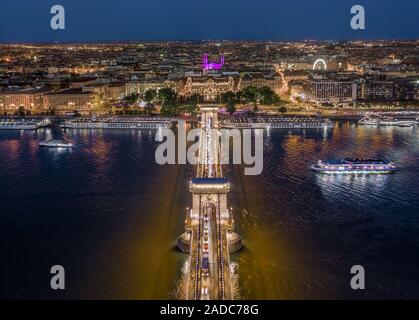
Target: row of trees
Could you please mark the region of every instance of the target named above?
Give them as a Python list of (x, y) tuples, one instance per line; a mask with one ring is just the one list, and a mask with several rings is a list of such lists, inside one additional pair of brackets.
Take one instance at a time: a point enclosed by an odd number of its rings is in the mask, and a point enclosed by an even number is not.
[(198, 95), (194, 95), (187, 97), (183, 97), (178, 95), (173, 89), (167, 88), (163, 88), (158, 91), (154, 90), (150, 90), (146, 91), (144, 95), (134, 94), (128, 96), (124, 99), (128, 103), (133, 103), (137, 102), (141, 99), (146, 102), (146, 109), (154, 109), (154, 104), (161, 104), (161, 113), (169, 115), (184, 113), (188, 113), (193, 114), (198, 111), (198, 104), (203, 101), (203, 97)]
[(283, 106), (286, 102), (281, 100), (279, 96), (270, 88), (266, 86), (259, 88), (253, 86), (249, 86), (243, 90), (236, 93), (230, 91), (222, 94), (220, 98), (221, 102), (227, 105), (227, 109), (230, 113), (234, 113), (236, 110), (236, 105), (240, 103), (250, 103), (254, 105), (254, 111), (257, 111), (257, 105), (260, 104), (273, 106), (277, 106), (284, 109), (286, 107), (280, 107), (281, 105)]
[[(141, 99), (147, 103), (146, 108), (154, 109), (154, 104), (161, 104), (161, 114), (173, 114), (188, 113), (193, 114), (197, 112), (199, 103), (204, 101), (204, 97), (198, 95), (194, 95), (187, 97), (179, 96), (173, 89), (167, 88), (163, 88), (158, 91), (154, 90), (147, 90), (144, 95), (134, 94), (130, 95), (125, 98), (126, 103), (136, 103)], [(243, 90), (236, 93), (230, 91), (222, 94), (218, 97), (217, 101), (227, 106), (227, 110), (231, 113), (235, 113), (237, 104), (250, 103), (254, 105), (254, 111), (258, 110), (256, 105), (261, 104), (282, 107), (286, 102), (283, 101), (267, 86), (259, 88), (253, 86), (249, 86)]]
[[(18, 108), (13, 114), (20, 117), (31, 116), (32, 114), (32, 112), (28, 109), (27, 109), (23, 106), (19, 106)], [(56, 112), (55, 108), (51, 108), (41, 113), (34, 113), (38, 115), (40, 114), (43, 115), (55, 115), (56, 113)], [(5, 110), (3, 114), (4, 116), (8, 115), (8, 114)]]

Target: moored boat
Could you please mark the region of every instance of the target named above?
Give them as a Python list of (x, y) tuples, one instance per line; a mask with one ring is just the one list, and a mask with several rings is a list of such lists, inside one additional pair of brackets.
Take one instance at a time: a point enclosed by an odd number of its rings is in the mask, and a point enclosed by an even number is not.
[(389, 117), (385, 117), (377, 115), (373, 116), (374, 115), (366, 115), (366, 116), (358, 121), (359, 125), (376, 126), (391, 126), (408, 127), (412, 127), (416, 124), (416, 120), (410, 119), (401, 119)]
[(100, 118), (92, 117), (90, 118), (80, 118), (69, 120), (61, 124), (61, 128), (72, 129), (147, 129), (170, 128), (173, 123), (173, 119), (169, 118), (145, 117), (134, 117), (136, 118), (128, 117), (110, 117)]
[(283, 129), (334, 129), (334, 123), (330, 120), (317, 117), (258, 117), (256, 118), (246, 118), (235, 121), (228, 120), (223, 122), (222, 125), (223, 128), (238, 128), (236, 129), (250, 128), (254, 129), (256, 128)]
[(0, 130), (35, 130), (39, 128), (45, 127), (50, 125), (52, 123), (47, 119), (42, 120), (30, 119), (25, 119), (5, 118), (1, 118), (0, 121)]

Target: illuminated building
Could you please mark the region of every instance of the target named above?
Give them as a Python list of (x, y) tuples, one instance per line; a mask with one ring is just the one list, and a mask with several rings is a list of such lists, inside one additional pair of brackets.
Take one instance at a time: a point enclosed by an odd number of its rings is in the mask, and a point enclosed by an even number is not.
[(282, 80), (280, 76), (274, 75), (265, 75), (261, 73), (252, 73), (250, 74), (246, 74), (240, 78), (238, 86), (238, 91), (244, 90), (246, 88), (251, 86), (256, 88), (269, 87), (273, 91), (278, 94), (279, 94), (282, 87)]
[(395, 95), (395, 87), (393, 82), (389, 81), (382, 81), (370, 80), (366, 81), (362, 79), (359, 82), (358, 87), (357, 98), (361, 100), (371, 100), (386, 101), (390, 101), (394, 99)]
[(310, 100), (318, 102), (347, 102), (356, 100), (357, 94), (357, 84), (353, 81), (345, 81), (325, 79), (313, 79), (307, 81), (307, 84), (305, 92), (309, 99)]
[(220, 62), (216, 62), (214, 61), (209, 62), (208, 55), (209, 54), (204, 54), (203, 59), (202, 67), (204, 71), (213, 70), (221, 70), (225, 62), (224, 59), (224, 55), (221, 55), (220, 58)]
[(126, 84), (124, 83), (113, 83), (115, 84), (110, 84), (108, 88), (108, 96), (109, 100), (114, 101), (121, 100), (125, 97), (126, 93)]
[(55, 108), (56, 112), (71, 112), (76, 110), (82, 113), (87, 113), (94, 109), (98, 105), (94, 102), (97, 100), (97, 96), (93, 92), (87, 91), (83, 91), (82, 87), (77, 89), (69, 89), (61, 91), (56, 93), (52, 93), (44, 95), (44, 108), (49, 109)]
[(17, 111), (19, 107), (24, 107), (26, 111), (34, 112), (38, 112), (43, 111), (44, 107), (43, 102), (43, 97), (46, 92), (45, 90), (40, 90), (28, 89), (30, 90), (8, 91), (4, 92), (0, 92), (0, 110), (3, 112), (13, 112)]
[(358, 99), (363, 100), (390, 101), (409, 101), (418, 100), (419, 92), (419, 84), (417, 79), (406, 79), (395, 79), (383, 81), (373, 80), (368, 80), (360, 79), (358, 86)]
[(238, 79), (231, 76), (227, 77), (223, 76), (218, 77), (205, 76), (201, 77), (189, 77), (180, 81), (178, 88), (179, 88), (179, 94), (185, 96), (195, 95), (194, 94), (203, 96), (206, 100), (213, 100), (217, 98), (220, 94), (231, 91), (236, 92), (237, 91)]
[(160, 79), (149, 79), (151, 80), (137, 81), (133, 81), (126, 83), (125, 94), (126, 96), (134, 94), (143, 94), (149, 90), (154, 90), (158, 91), (163, 88), (175, 88), (175, 84), (170, 81), (168, 81)]

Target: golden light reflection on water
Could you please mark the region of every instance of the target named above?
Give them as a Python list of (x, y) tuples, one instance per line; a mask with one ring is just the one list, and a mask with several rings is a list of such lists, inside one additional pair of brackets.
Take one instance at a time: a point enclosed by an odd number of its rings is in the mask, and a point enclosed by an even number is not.
[[(247, 177), (243, 176), (242, 167), (234, 170), (233, 178), (234, 188), (231, 193), (231, 204), (235, 206), (234, 214), (237, 231), (244, 241), (245, 249), (232, 256), (235, 274), (233, 287), (237, 290), (237, 298), (254, 299), (284, 299), (292, 296), (291, 283), (300, 281), (296, 277), (296, 270), (291, 266), (291, 262), (299, 258), (294, 253), (299, 251), (294, 246), (291, 239), (287, 239), (286, 233), (282, 232), (287, 227), (271, 214), (280, 215), (287, 208), (277, 208), (277, 212), (268, 212), (264, 210), (266, 202), (273, 195), (268, 193), (270, 188), (261, 177)], [(240, 179), (242, 184), (237, 184)]]
[(189, 295), (188, 291), (190, 279), (190, 270), (191, 262), (190, 258), (186, 258), (181, 268), (180, 275), (179, 277), (176, 281), (176, 283), (171, 294), (172, 297), (179, 300), (183, 300)]
[(343, 192), (349, 195), (359, 195), (373, 193), (375, 197), (379, 197), (381, 193), (385, 188), (389, 178), (389, 174), (337, 174), (333, 175), (323, 174), (318, 174), (316, 179), (321, 191), (326, 198), (332, 197), (338, 193)]
[(20, 141), (18, 140), (3, 140), (5, 141), (0, 141), (0, 147), (2, 151), (2, 157), (6, 158), (9, 160), (15, 160), (17, 159), (19, 155)]
[[(237, 233), (243, 238), (245, 248), (231, 257), (231, 284), (239, 299), (340, 298), (348, 280), (340, 272), (347, 256), (357, 258), (365, 252), (352, 249), (353, 242), (374, 249), (382, 245), (374, 239), (381, 235), (380, 242), (398, 235), (394, 233), (379, 234), (395, 225), (402, 230), (401, 219), (405, 219), (409, 226), (416, 216), (401, 214), (398, 207), (408, 211), (417, 196), (412, 187), (416, 181), (418, 145), (416, 136), (406, 129), (370, 128), (357, 126), (349, 122), (344, 122), (330, 131), (293, 130), (287, 131), (269, 130), (264, 139), (264, 170), (260, 176), (244, 176), (242, 166), (226, 166), (225, 171), (232, 187), (228, 197), (229, 206), (233, 207)], [(67, 235), (65, 256), (79, 282), (68, 294), (75, 298), (145, 299), (185, 299), (189, 265), (188, 256), (178, 252), (175, 247), (177, 236), (184, 231), (185, 207), (192, 203), (187, 181), (196, 174), (193, 166), (157, 166), (154, 161), (154, 135), (152, 131), (106, 132), (99, 130), (81, 130), (70, 133), (78, 145), (73, 151), (43, 150), (37, 147), (37, 139), (44, 138), (25, 134), (6, 134), (0, 141), (1, 163), (6, 174), (4, 181), (17, 192), (25, 187), (42, 190), (44, 196), (34, 199), (34, 206), (39, 205), (37, 216), (25, 223), (41, 217), (53, 225), (76, 231)], [(383, 156), (409, 168), (394, 175), (348, 176), (317, 175), (309, 171), (310, 165), (319, 159), (340, 158), (348, 156), (370, 157)], [(386, 207), (395, 203), (391, 209), (395, 220), (387, 224)], [(70, 208), (67, 216), (59, 216), (59, 208)], [(52, 183), (57, 199), (51, 199), (48, 192)], [(44, 259), (57, 255), (53, 247)], [(23, 202), (29, 201), (26, 193), (22, 193)], [(35, 298), (38, 288), (32, 289), (31, 293)], [(59, 238), (47, 238), (60, 243), (61, 233)], [(380, 255), (379, 260), (393, 258)], [(32, 180), (34, 175), (38, 177), (35, 185)], [(391, 287), (400, 292), (403, 288)], [(60, 185), (63, 180), (69, 185)]]
[[(336, 128), (331, 132), (289, 132), (277, 142), (278, 134), (270, 132), (265, 141), (265, 151), (281, 155), (266, 162), (262, 176), (248, 177), (243, 175), (243, 168), (235, 166), (227, 169), (232, 185), (228, 204), (235, 207), (234, 213), (238, 232), (244, 240), (245, 248), (231, 257), (231, 277), (236, 299), (282, 299), (327, 298), (339, 296), (338, 287), (328, 286), (335, 281), (325, 266), (331, 257), (321, 255), (321, 248), (314, 240), (311, 222), (316, 217), (303, 217), (295, 208), (310, 212), (312, 203), (321, 197), (323, 201), (331, 201), (345, 193), (359, 199), (366, 193), (375, 193), (378, 197), (386, 186), (387, 176), (315, 176), (319, 194), (304, 192), (302, 182), (310, 178), (309, 165), (313, 160), (313, 155), (317, 158), (328, 158), (332, 154), (339, 155), (374, 155), (387, 145), (392, 145), (394, 132), (390, 131), (371, 131), (345, 123), (342, 128)], [(123, 238), (115, 239), (113, 244), (104, 246), (104, 250), (115, 246), (121, 255), (113, 264), (123, 266), (124, 273), (115, 275), (117, 296), (136, 299), (184, 299), (188, 285), (190, 262), (187, 255), (179, 253), (174, 247), (176, 237), (183, 231), (184, 205), (190, 205), (190, 194), (187, 189), (188, 176), (194, 173), (194, 167), (185, 170), (179, 167), (162, 167), (157, 171), (152, 181), (140, 190), (144, 194), (138, 198), (138, 211), (133, 214), (147, 216), (146, 220), (134, 221)], [(99, 147), (94, 157), (94, 162), (105, 169), (108, 165), (106, 159), (112, 152), (112, 143), (106, 142), (100, 136), (93, 142)], [(279, 204), (276, 208), (269, 207), (272, 202)]]
[[(338, 176), (314, 175), (308, 167), (319, 159), (350, 156), (361, 157), (373, 157), (382, 152), (393, 152), (392, 147), (395, 143), (395, 135), (400, 134), (398, 130), (379, 130), (359, 127), (348, 121), (328, 132), (304, 130), (274, 133), (271, 129), (265, 136), (265, 152), (276, 155), (276, 157), (266, 156), (263, 175), (255, 177), (245, 177), (240, 174), (241, 169), (233, 170), (235, 177), (231, 194), (236, 205), (240, 206), (235, 212), (235, 217), (238, 222), (238, 231), (244, 239), (245, 249), (232, 259), (237, 262), (241, 296), (249, 299), (280, 299), (329, 298), (339, 296), (339, 285), (329, 286), (338, 281), (330, 275), (325, 267), (330, 259), (340, 259), (335, 257), (323, 256), (320, 245), (313, 242), (314, 229), (312, 221), (327, 219), (317, 209), (329, 201), (334, 202), (335, 198), (345, 203), (344, 194), (353, 199), (352, 205), (361, 208), (357, 201), (375, 201), (376, 205), (385, 200), (383, 193), (387, 186), (389, 175), (353, 176)], [(313, 176), (317, 185), (307, 189), (306, 182)], [(277, 203), (275, 209), (269, 204)], [(298, 210), (304, 210), (299, 214)]]
[[(348, 202), (343, 195), (353, 198), (355, 207), (357, 201), (367, 201), (367, 197), (379, 203), (388, 181), (388, 175), (362, 176), (344, 176), (312, 175), (308, 166), (319, 159), (348, 156), (374, 156), (385, 148), (391, 152), (395, 137), (401, 131), (357, 127), (349, 122), (326, 133), (322, 130), (314, 132), (308, 130), (290, 131), (284, 134), (270, 132), (265, 141), (265, 150), (268, 154), (262, 175), (253, 177), (243, 176), (243, 167), (230, 165), (226, 171), (233, 187), (228, 196), (229, 205), (233, 206), (237, 232), (243, 237), (245, 249), (232, 257), (230, 286), (234, 289), (236, 299), (282, 299), (327, 298), (339, 296), (339, 288), (328, 285), (337, 281), (327, 268), (332, 264), (339, 264), (338, 258), (324, 255), (315, 235), (317, 222), (329, 219), (318, 212), (319, 203)], [(121, 226), (115, 235), (110, 235), (103, 247), (104, 251), (115, 248), (115, 259), (108, 273), (114, 285), (112, 296), (134, 299), (185, 299), (190, 262), (187, 255), (179, 253), (175, 248), (176, 237), (183, 231), (184, 207), (190, 205), (191, 197), (187, 187), (188, 178), (194, 174), (194, 168), (164, 166), (158, 168), (146, 183), (139, 181), (139, 193), (133, 197), (134, 206), (126, 203), (126, 207), (136, 207), (136, 212), (121, 214), (121, 221), (125, 221), (126, 232), (121, 235)], [(96, 146), (90, 154), (95, 167), (91, 169), (100, 175), (107, 176), (112, 165), (112, 160), (119, 145), (117, 141), (99, 135), (83, 141)], [(139, 139), (148, 139), (145, 132)], [(314, 185), (306, 186), (311, 180)], [(96, 259), (102, 259), (100, 252)]]

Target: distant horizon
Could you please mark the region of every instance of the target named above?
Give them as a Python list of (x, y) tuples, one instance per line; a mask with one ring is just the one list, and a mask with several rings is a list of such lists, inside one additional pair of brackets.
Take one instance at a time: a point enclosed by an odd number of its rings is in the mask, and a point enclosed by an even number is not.
[(161, 42), (174, 43), (199, 42), (203, 43), (226, 42), (231, 42), (244, 43), (248, 42), (261, 43), (294, 43), (307, 42), (330, 43), (360, 42), (415, 42), (419, 41), (419, 37), (417, 38), (404, 38), (396, 39), (398, 38), (384, 39), (348, 39), (336, 40), (324, 39), (326, 40), (318, 39), (283, 40), (265, 39), (154, 39), (122, 40), (91, 40), (57, 41), (0, 41), (0, 45), (27, 44), (41, 45), (62, 44), (113, 44), (124, 44), (147, 43), (163, 43)]
[[(184, 0), (177, 2), (170, 0), (107, 0), (106, 2), (97, 0), (61, 0), (57, 2), (50, 0), (17, 0), (0, 4), (0, 43), (53, 43), (57, 40), (61, 43), (117, 41), (200, 41), (206, 39), (224, 39), (232, 41), (302, 41), (306, 39), (321, 41), (367, 41), (401, 39), (411, 40), (419, 38), (419, 21), (416, 16), (419, 11), (419, 2), (408, 0), (365, 0), (338, 1), (334, 0), (266, 0), (262, 1), (250, 0), (203, 0), (198, 4), (193, 0)], [(65, 8), (65, 30), (52, 30), (50, 23), (53, 14), (50, 13), (52, 6), (59, 4)], [(350, 9), (355, 5), (362, 5), (365, 11), (365, 30), (353, 30), (350, 23), (353, 16)]]

